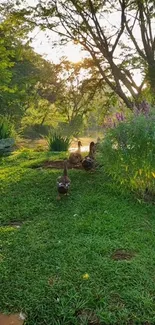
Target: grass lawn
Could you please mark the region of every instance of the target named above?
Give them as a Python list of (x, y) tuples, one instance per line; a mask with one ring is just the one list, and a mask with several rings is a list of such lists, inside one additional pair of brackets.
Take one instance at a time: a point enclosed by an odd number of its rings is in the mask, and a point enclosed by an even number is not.
[[(99, 171), (89, 174), (82, 170), (70, 170), (69, 175), (72, 182), (70, 196), (56, 202), (56, 179), (61, 174), (60, 170), (40, 170), (28, 168), (32, 163), (47, 159), (48, 153), (22, 152), (1, 160), (0, 175), (0, 191), (1, 195), (0, 212), (0, 312), (18, 312), (23, 311), (27, 316), (26, 325), (47, 325), (122, 324), (155, 324), (155, 206), (138, 202), (128, 195), (118, 193), (114, 185)], [(116, 260), (112, 258), (114, 253), (117, 249), (122, 249), (132, 253), (134, 257), (130, 260)], [(9, 224), (14, 221), (23, 223), (20, 228), (15, 228)]]

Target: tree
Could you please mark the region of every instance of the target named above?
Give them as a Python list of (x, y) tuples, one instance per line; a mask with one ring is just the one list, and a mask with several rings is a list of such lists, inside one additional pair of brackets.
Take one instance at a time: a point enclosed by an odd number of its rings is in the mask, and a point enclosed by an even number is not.
[[(58, 33), (61, 37), (62, 41), (70, 40), (81, 45), (90, 55), (94, 63), (103, 79), (113, 91), (115, 91), (128, 107), (132, 110), (133, 103), (137, 103), (141, 96), (143, 89), (148, 83), (153, 96), (155, 99), (155, 36), (153, 32), (153, 25), (155, 14), (154, 0), (103, 0), (70, 0), (66, 1), (60, 0), (52, 0), (44, 2), (39, 0), (34, 12), (32, 7), (28, 8), (34, 13), (33, 18), (34, 23), (39, 16), (41, 19), (41, 25)], [(140, 85), (137, 84), (134, 75), (137, 71), (141, 71), (142, 80)], [(117, 10), (117, 24), (113, 23), (114, 16)]]
[(63, 88), (61, 88), (61, 92), (56, 103), (59, 110), (62, 114), (66, 116), (66, 121), (71, 122), (79, 116), (83, 116), (87, 114), (91, 109), (90, 107), (96, 92), (100, 85), (100, 78), (96, 77), (92, 68), (88, 70), (88, 67), (85, 67), (85, 63), (72, 63), (64, 59), (60, 64), (62, 69), (61, 74), (61, 79), (63, 79)]
[(61, 78), (64, 82), (62, 90), (55, 104), (59, 113), (64, 117), (63, 125), (61, 124), (68, 134), (69, 133), (76, 135), (80, 132), (83, 126), (83, 122), (88, 119), (90, 112), (96, 109), (94, 106), (96, 95), (97, 93), (101, 93), (101, 84), (102, 79), (99, 75), (95, 67), (91, 66), (89, 60), (85, 60), (85, 62), (76, 63), (72, 63), (64, 59), (60, 63), (62, 69), (61, 74)]
[(34, 85), (36, 82), (35, 76), (36, 76), (37, 69), (32, 63), (30, 58), (33, 51), (31, 49), (28, 43), (23, 43), (26, 38), (28, 31), (30, 30), (25, 22), (21, 22), (21, 24), (15, 20), (9, 14), (7, 17), (3, 17), (2, 21), (0, 24), (0, 72), (1, 76), (0, 87), (0, 114), (2, 114), (10, 117), (17, 123), (19, 119), (23, 113), (25, 109), (25, 105), (30, 99), (32, 95)]
[(1, 76), (0, 83), (0, 114), (10, 117), (19, 129), (21, 120), (25, 115), (27, 110), (33, 107), (33, 113), (35, 109), (43, 112), (39, 114), (41, 121), (42, 125), (50, 109), (50, 113), (52, 109), (51, 103), (54, 103), (61, 89), (61, 80), (58, 76), (60, 71), (59, 65), (55, 65), (42, 58), (39, 54), (35, 53), (26, 40), (28, 29), (24, 22), (21, 20), (21, 25), (17, 22), (16, 18), (8, 14), (0, 24), (0, 72)]

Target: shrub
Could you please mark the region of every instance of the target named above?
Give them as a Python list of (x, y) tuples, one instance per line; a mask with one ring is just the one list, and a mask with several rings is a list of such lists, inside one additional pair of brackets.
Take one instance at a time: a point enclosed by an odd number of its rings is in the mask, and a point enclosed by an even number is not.
[(1, 116), (0, 119), (0, 139), (4, 139), (13, 137), (14, 136), (14, 132), (13, 125), (11, 124), (9, 120), (4, 117)]
[(60, 133), (64, 136), (71, 137), (78, 137), (78, 135), (82, 133), (84, 126), (83, 120), (83, 116), (79, 115), (75, 117), (68, 123), (69, 122), (60, 122), (58, 125), (58, 133), (60, 129)]
[(48, 136), (50, 128), (50, 126), (46, 125), (42, 125), (35, 123), (37, 124), (27, 125), (22, 127), (21, 130), (21, 135), (25, 137), (23, 138), (34, 139), (39, 139), (43, 137), (44, 136)]
[(108, 130), (100, 149), (99, 159), (102, 163), (106, 172), (119, 184), (123, 185), (127, 188), (143, 193), (145, 190), (150, 191), (155, 193), (155, 115), (151, 113), (147, 115), (142, 114), (133, 116), (129, 119), (125, 121), (120, 122), (117, 126), (112, 128)]
[(70, 138), (68, 137), (64, 137), (61, 135), (56, 134), (56, 133), (54, 134), (50, 133), (47, 138), (49, 149), (49, 151), (54, 151), (59, 152), (64, 151), (68, 151), (70, 144)]

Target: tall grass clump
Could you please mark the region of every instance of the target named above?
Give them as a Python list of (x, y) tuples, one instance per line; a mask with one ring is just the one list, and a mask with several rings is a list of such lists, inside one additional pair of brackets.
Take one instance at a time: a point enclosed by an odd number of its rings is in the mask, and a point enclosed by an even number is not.
[(49, 151), (53, 151), (57, 152), (68, 151), (70, 144), (70, 139), (69, 137), (65, 137), (56, 133), (50, 133), (47, 138)]
[(143, 111), (138, 109), (133, 116), (127, 119), (121, 119), (118, 124), (114, 123), (113, 127), (108, 129), (103, 142), (100, 147), (99, 159), (104, 167), (105, 172), (111, 176), (119, 185), (129, 188), (141, 194), (149, 191), (150, 192), (155, 194), (155, 113), (148, 110), (148, 106), (147, 109)]
[(14, 137), (14, 130), (13, 126), (10, 121), (6, 118), (2, 116), (0, 116), (0, 139), (4, 139)]

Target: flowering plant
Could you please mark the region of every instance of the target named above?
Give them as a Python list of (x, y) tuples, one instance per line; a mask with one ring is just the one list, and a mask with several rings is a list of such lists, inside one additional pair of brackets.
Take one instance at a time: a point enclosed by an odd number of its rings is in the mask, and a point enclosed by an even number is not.
[(99, 159), (104, 167), (105, 172), (112, 176), (119, 185), (120, 184), (142, 193), (147, 189), (155, 194), (155, 113), (151, 109), (147, 102), (143, 102), (139, 107), (139, 111), (135, 110), (131, 118), (125, 118), (117, 114), (117, 124), (107, 130), (104, 140), (100, 147)]

